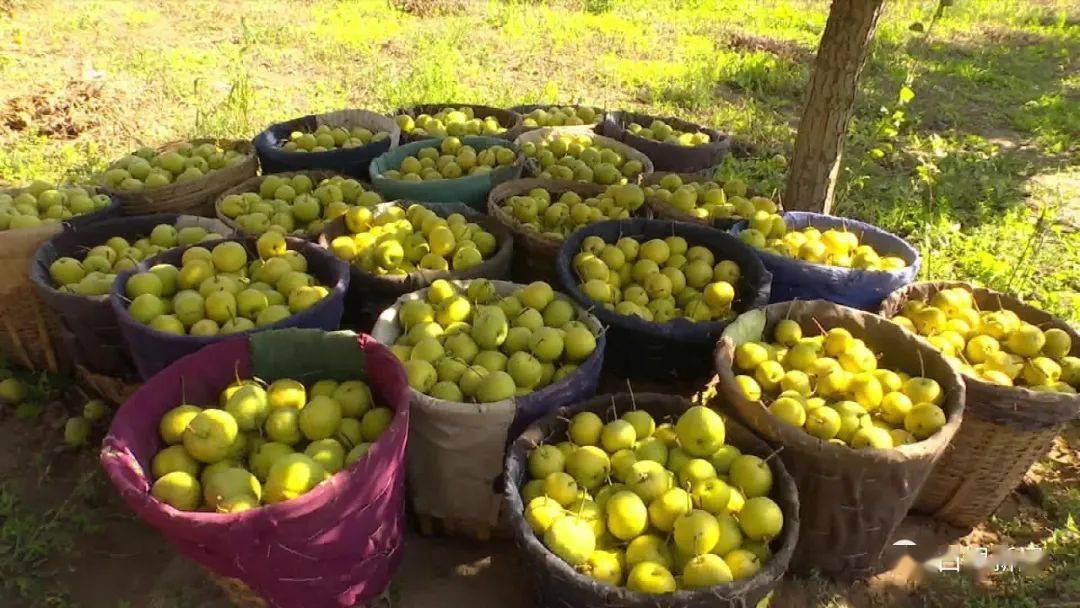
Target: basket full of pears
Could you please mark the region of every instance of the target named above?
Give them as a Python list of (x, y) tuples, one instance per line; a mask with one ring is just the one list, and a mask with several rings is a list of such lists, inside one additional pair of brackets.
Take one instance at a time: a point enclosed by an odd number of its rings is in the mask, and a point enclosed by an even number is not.
[(951, 457), (946, 449), (960, 425), (965, 395), (960, 376), (934, 348), (879, 316), (820, 300), (778, 303), (743, 314), (726, 328), (715, 352), (719, 393), (734, 413), (756, 433), (782, 448), (780, 455), (800, 487), (800, 517), (803, 525), (792, 563), (792, 569), (803, 572), (816, 568), (828, 576), (857, 579), (872, 573), (893, 532), (909, 510), (937, 459)]
[(747, 221), (736, 224), (730, 231), (756, 250), (766, 267), (773, 275), (772, 302), (821, 299), (864, 310), (876, 311), (883, 299), (893, 291), (913, 281), (921, 264), (919, 252), (902, 238), (866, 223), (846, 218), (807, 212), (775, 213), (758, 209)]
[(1044, 455), (1063, 426), (1080, 415), (1080, 335), (1067, 323), (1005, 294), (963, 283), (926, 281), (898, 290), (883, 302), (881, 314), (930, 343), (965, 377), (966, 414), (947, 457), (939, 461), (915, 503), (917, 509), (958, 526), (970, 527), (986, 519), (1020, 482), (1029, 467)]

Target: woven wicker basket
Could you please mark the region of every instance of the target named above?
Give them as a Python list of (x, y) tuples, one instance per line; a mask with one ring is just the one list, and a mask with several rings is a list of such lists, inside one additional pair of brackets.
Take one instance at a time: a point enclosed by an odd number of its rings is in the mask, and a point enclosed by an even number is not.
[[(39, 226), (0, 231), (0, 267), (6, 271), (0, 274), (0, 349), (26, 368), (56, 372), (65, 366), (65, 357), (59, 341), (59, 322), (55, 315), (39, 298), (30, 278), (30, 273), (38, 248), (44, 243), (67, 228), (90, 224), (116, 215), (118, 203), (114, 198), (108, 207), (66, 220), (63, 224), (43, 224)], [(0, 190), (13, 196), (23, 192), (25, 188)], [(83, 187), (96, 194), (100, 189), (90, 186)]]
[(0, 348), (17, 362), (27, 368), (41, 371), (58, 372), (61, 367), (61, 351), (57, 340), (59, 324), (57, 319), (38, 297), (29, 278), (29, 270), (38, 246), (62, 230), (61, 224), (49, 224), (40, 226), (0, 232), (0, 266), (6, 270), (0, 276)]
[(59, 321), (38, 297), (31, 284), (27, 282), (17, 288), (0, 293), (0, 349), (11, 356), (20, 364), (30, 369), (55, 373), (59, 372), (64, 364), (62, 357), (63, 350), (58, 347), (54, 338), (59, 334)]
[[(707, 225), (720, 229), (728, 230), (744, 218), (702, 219), (674, 208), (664, 202), (658, 196), (646, 196), (646, 204), (657, 218)], [(643, 186), (657, 185), (667, 175), (678, 175), (684, 183), (714, 182), (723, 186), (723, 182), (714, 178), (711, 170), (693, 173), (657, 172), (644, 176)], [(777, 200), (778, 213), (783, 211), (782, 207)], [(756, 192), (748, 191), (747, 196), (756, 196)]]
[(121, 210), (124, 215), (139, 215), (157, 213), (175, 213), (213, 217), (215, 200), (220, 193), (254, 176), (259, 168), (253, 145), (248, 141), (204, 138), (183, 142), (173, 142), (159, 147), (157, 151), (167, 151), (188, 142), (192, 144), (213, 143), (225, 149), (233, 149), (244, 153), (246, 157), (243, 162), (208, 173), (202, 178), (187, 182), (174, 183), (138, 192), (132, 192), (103, 188), (104, 192), (121, 201)]
[[(263, 174), (249, 178), (240, 183), (225, 190), (218, 194), (214, 201), (214, 214), (217, 218), (239, 234), (248, 234), (242, 231), (234, 219), (224, 214), (221, 209), (221, 203), (226, 196), (251, 192), (257, 192), (262, 183), (268, 176)], [(311, 179), (313, 186), (317, 186), (321, 181), (339, 174), (332, 171), (318, 170), (276, 173), (272, 174), (276, 177), (288, 179), (296, 175), (306, 175)], [(315, 240), (319, 234), (306, 233), (301, 237), (311, 240)]]
[[(553, 107), (585, 108), (589, 108), (593, 110), (596, 116), (595, 122), (584, 125), (595, 129), (603, 120), (606, 114), (606, 110), (597, 106), (591, 106), (579, 104), (526, 104), (510, 108), (510, 110), (518, 113), (523, 117), (523, 121), (529, 114), (535, 110), (540, 109), (548, 110)], [(543, 128), (542, 126), (530, 127), (523, 124), (522, 132)]]
[[(729, 151), (731, 144), (731, 139), (728, 135), (706, 127), (677, 118), (658, 116), (622, 111), (611, 111), (606, 114), (603, 121), (597, 126), (596, 131), (624, 143), (645, 154), (651, 159), (657, 170), (689, 172), (707, 170), (716, 166)], [(628, 126), (632, 121), (644, 125), (650, 124), (654, 119), (662, 120), (672, 127), (682, 131), (692, 132), (699, 131), (708, 134), (710, 142), (701, 145), (685, 146), (647, 139), (629, 131)]]
[(522, 224), (501, 208), (500, 204), (508, 198), (526, 193), (535, 188), (541, 188), (553, 194), (573, 191), (585, 197), (598, 195), (605, 190), (604, 186), (580, 182), (570, 182), (531, 178), (508, 181), (496, 186), (491, 192), (488, 199), (488, 213), (507, 229), (514, 237), (515, 248), (512, 271), (513, 275), (518, 282), (528, 282), (540, 280), (552, 283), (556, 282), (555, 261), (563, 239), (550, 237), (535, 231), (523, 229)]
[[(957, 431), (964, 413), (964, 393), (962, 380), (937, 351), (876, 315), (819, 300), (777, 303), (741, 316), (718, 343), (715, 353), (719, 394), (716, 402), (733, 413), (759, 435), (781, 448), (780, 455), (799, 487), (802, 528), (791, 566), (794, 572), (805, 573), (815, 570), (831, 578), (845, 581), (872, 576), (882, 569), (881, 557), (896, 528), (910, 509), (934, 466)], [(860, 450), (824, 441), (775, 417), (761, 401), (749, 401), (737, 386), (733, 366), (736, 336), (741, 341), (761, 339), (782, 319), (795, 320), (808, 335), (818, 327), (845, 327), (882, 355), (882, 366), (922, 374), (939, 382), (944, 398), (941, 404), (948, 422), (934, 434), (924, 440), (886, 450), (872, 449)]]
[[(638, 160), (642, 165), (643, 169), (640, 175), (634, 180), (628, 180), (633, 183), (638, 183), (646, 176), (654, 172), (655, 168), (653, 163), (646, 154), (616, 139), (595, 133), (591, 125), (577, 125), (575, 126), (549, 127), (538, 128), (523, 133), (514, 141), (519, 147), (526, 143), (531, 142), (537, 144), (547, 139), (564, 135), (578, 136), (585, 135), (590, 136), (596, 146), (614, 150), (628, 160)], [(525, 167), (527, 175), (537, 176), (542, 172), (539, 165), (534, 158), (526, 158)]]
[[(964, 375), (967, 394), (964, 418), (956, 435), (944, 455), (936, 464), (914, 505), (915, 509), (957, 526), (971, 527), (987, 519), (1020, 483), (1030, 466), (1047, 453), (1054, 438), (1068, 422), (1080, 417), (1080, 396), (1057, 393), (1034, 392), (1023, 388), (1002, 387)], [(943, 289), (962, 287), (972, 291), (977, 305), (981, 310), (1010, 309), (1023, 320), (1043, 328), (1056, 327), (1068, 332), (1072, 339), (1072, 356), (1080, 355), (1080, 335), (1066, 323), (1004, 294), (958, 282), (925, 282), (912, 284), (895, 292), (882, 303), (881, 314), (888, 319), (898, 314), (906, 302), (913, 300), (925, 301)]]
[[(472, 108), (475, 118), (494, 117), (506, 131), (489, 137), (497, 138), (512, 141), (522, 132), (522, 116), (515, 111), (483, 105), (452, 103), (439, 103), (435, 104), (422, 104), (398, 108), (393, 113), (392, 117), (405, 114), (414, 118), (422, 114), (433, 115), (447, 108)], [(400, 138), (401, 143), (414, 142), (433, 137), (402, 132)]]

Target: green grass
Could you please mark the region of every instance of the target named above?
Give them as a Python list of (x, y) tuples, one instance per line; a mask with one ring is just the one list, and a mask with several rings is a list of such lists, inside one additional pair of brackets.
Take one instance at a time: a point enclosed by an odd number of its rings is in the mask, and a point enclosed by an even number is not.
[[(83, 179), (135, 145), (205, 134), (249, 137), (271, 121), (350, 105), (385, 110), (416, 102), (453, 100), (505, 105), (527, 102), (583, 102), (683, 116), (724, 129), (753, 147), (753, 155), (723, 169), (749, 175), (768, 191), (781, 189), (813, 52), (825, 19), (825, 4), (793, 0), (747, 3), (732, 0), (543, 2), (428, 2), (451, 12), (428, 18), (395, 10), (382, 0), (296, 3), (301, 18), (283, 25), (279, 8), (253, 2), (222, 6), (212, 2), (146, 4), (97, 0), (72, 6), (51, 2), (15, 1), (12, 18), (1, 22), (0, 99), (44, 93), (64, 100), (71, 87), (70, 75), (89, 69), (104, 72), (102, 91), (87, 103), (73, 103), (70, 114), (91, 110), (78, 137), (60, 140), (29, 130), (0, 132), (0, 176), (17, 184), (34, 178)], [(1042, 2), (971, 0), (947, 8), (928, 34), (911, 31), (912, 23), (928, 24), (936, 2), (888, 2), (862, 82), (835, 211), (874, 222), (919, 243), (927, 260), (921, 278), (973, 280), (1014, 292), (1076, 322), (1080, 210), (1075, 201), (1080, 123), (1077, 8), (1065, 0)], [(899, 92), (908, 85), (915, 98), (900, 105)]]
[[(577, 102), (685, 117), (730, 132), (750, 152), (723, 163), (721, 175), (741, 175), (766, 192), (781, 192), (817, 39), (825, 24), (827, 3), (802, 0), (632, 0), (431, 2), (452, 12), (428, 17), (395, 11), (386, 0), (257, 2), (93, 0), (77, 3), (41, 0), (0, 0), (0, 71), (0, 181), (18, 184), (34, 179), (84, 179), (136, 146), (202, 135), (248, 138), (273, 121), (349, 106), (385, 111), (410, 103), (456, 101), (503, 106), (534, 102)], [(876, 223), (916, 243), (925, 258), (921, 278), (971, 280), (1014, 293), (1074, 322), (1080, 322), (1080, 30), (1080, 8), (1069, 0), (965, 0), (947, 8), (928, 34), (911, 30), (914, 22), (928, 26), (936, 1), (888, 1), (861, 84), (839, 184), (835, 212)], [(46, 580), (14, 570), (15, 557), (28, 563), (59, 552), (82, 529), (61, 510), (40, 512), (20, 504), (13, 486), (0, 486), (0, 591), (36, 588), (37, 598), (60, 592)], [(974, 606), (1024, 606), (1076, 588), (1060, 587), (1078, 577), (1077, 494), (1050, 489), (1046, 503), (1053, 507), (1044, 538), (1062, 557), (1045, 576), (999, 580), (994, 595), (973, 588), (961, 590)], [(20, 131), (5, 127), (14, 107), (52, 107)], [(56, 137), (55, 125), (74, 125), (75, 137)]]

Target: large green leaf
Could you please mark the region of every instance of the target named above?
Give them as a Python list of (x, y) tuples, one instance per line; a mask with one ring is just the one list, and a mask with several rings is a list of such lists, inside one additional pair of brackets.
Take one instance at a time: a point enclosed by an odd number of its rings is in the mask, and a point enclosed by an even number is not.
[(722, 336), (732, 340), (736, 346), (751, 341), (759, 341), (764, 333), (766, 322), (766, 315), (763, 309), (755, 309), (742, 314), (724, 329)]

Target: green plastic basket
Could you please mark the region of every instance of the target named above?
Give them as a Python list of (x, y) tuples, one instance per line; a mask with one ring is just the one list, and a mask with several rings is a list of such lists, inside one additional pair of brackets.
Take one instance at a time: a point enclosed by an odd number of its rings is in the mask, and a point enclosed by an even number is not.
[(373, 187), (387, 200), (406, 200), (424, 202), (460, 202), (484, 212), (488, 195), (492, 188), (499, 183), (520, 177), (525, 163), (517, 145), (504, 139), (475, 136), (461, 137), (463, 144), (471, 146), (478, 151), (498, 145), (513, 149), (518, 154), (513, 164), (498, 167), (485, 174), (468, 176), (452, 179), (432, 180), (415, 182), (384, 178), (383, 173), (390, 170), (397, 170), (407, 156), (414, 155), (423, 148), (441, 145), (443, 138), (432, 138), (400, 146), (379, 156), (371, 163), (370, 172)]

